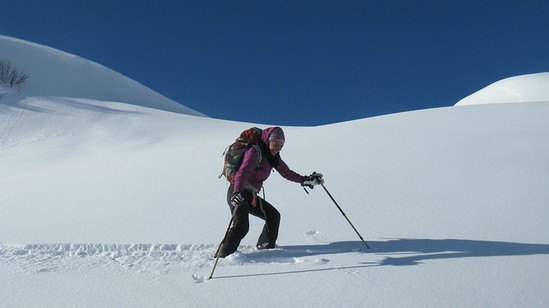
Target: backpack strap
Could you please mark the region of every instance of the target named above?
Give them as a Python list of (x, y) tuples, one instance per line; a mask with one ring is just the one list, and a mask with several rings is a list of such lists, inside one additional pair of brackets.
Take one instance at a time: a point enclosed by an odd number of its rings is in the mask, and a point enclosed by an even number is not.
[(262, 153), (261, 148), (258, 144), (254, 143), (251, 146), (255, 148), (257, 155), (257, 160), (256, 169), (260, 168), (263, 156)]

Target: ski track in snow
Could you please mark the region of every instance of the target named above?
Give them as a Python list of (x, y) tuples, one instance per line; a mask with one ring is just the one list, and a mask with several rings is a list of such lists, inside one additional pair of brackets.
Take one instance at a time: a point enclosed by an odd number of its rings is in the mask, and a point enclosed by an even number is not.
[(27, 272), (41, 272), (82, 271), (91, 270), (101, 266), (112, 270), (157, 273), (179, 272), (189, 268), (200, 268), (209, 266), (215, 249), (215, 245), (199, 245), (159, 244), (85, 244), (60, 243), (56, 244), (34, 244), (22, 245), (0, 244), (0, 262), (14, 265), (21, 270)]
[[(0, 243), (0, 263), (11, 265), (23, 272), (34, 273), (86, 271), (94, 270), (101, 267), (114, 271), (159, 274), (170, 274), (193, 271), (211, 267), (214, 261), (213, 257), (218, 245), (208, 244), (82, 244), (68, 243), (46, 244), (31, 244), (23, 245)], [(262, 264), (300, 264), (323, 265), (330, 261), (317, 252), (308, 250), (297, 253), (280, 247), (272, 250), (259, 251), (253, 246), (240, 246), (238, 251), (224, 259), (218, 266)]]

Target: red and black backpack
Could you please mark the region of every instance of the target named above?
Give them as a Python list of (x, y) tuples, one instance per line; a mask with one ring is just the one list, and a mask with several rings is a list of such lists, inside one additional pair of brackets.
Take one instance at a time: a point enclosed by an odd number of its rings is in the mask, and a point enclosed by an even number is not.
[(230, 145), (226, 149), (223, 153), (224, 160), (222, 172), (219, 177), (224, 176), (231, 183), (242, 163), (244, 154), (248, 148), (253, 146), (257, 152), (257, 169), (261, 165), (262, 155), (259, 142), (261, 142), (262, 130), (256, 127), (253, 127), (243, 131), (237, 139)]

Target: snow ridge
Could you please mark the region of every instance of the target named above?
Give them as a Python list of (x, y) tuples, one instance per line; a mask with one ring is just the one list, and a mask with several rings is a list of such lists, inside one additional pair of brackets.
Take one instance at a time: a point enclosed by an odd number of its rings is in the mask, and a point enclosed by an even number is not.
[(482, 89), (462, 99), (454, 105), (457, 106), (496, 103), (508, 103), (531, 102), (549, 102), (549, 72), (543, 72), (541, 73), (531, 74), (516, 76), (497, 81)]

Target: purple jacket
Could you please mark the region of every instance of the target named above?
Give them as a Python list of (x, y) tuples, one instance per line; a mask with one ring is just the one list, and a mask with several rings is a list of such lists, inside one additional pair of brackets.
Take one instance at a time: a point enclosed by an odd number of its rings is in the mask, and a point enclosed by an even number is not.
[[(270, 176), (272, 168), (264, 154), (266, 153), (262, 153), (263, 157), (261, 161), (260, 167), (256, 169), (257, 165), (257, 150), (253, 147), (251, 147), (245, 152), (242, 164), (233, 179), (234, 191), (243, 191), (247, 183), (250, 184), (259, 190), (263, 187), (263, 182)], [(290, 181), (301, 183), (303, 180), (303, 176), (289, 169), (286, 163), (280, 158), (279, 165), (276, 169), (283, 177)], [(268, 144), (268, 138), (270, 134), (275, 127), (271, 127), (263, 130), (261, 140), (267, 144)]]

